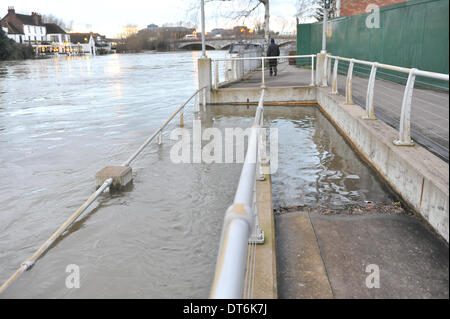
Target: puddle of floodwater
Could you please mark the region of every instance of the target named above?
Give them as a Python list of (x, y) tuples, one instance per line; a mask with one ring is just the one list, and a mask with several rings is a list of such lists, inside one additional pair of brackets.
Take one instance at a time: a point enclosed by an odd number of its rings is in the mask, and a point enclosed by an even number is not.
[[(318, 108), (311, 106), (294, 107), (290, 106), (266, 106), (264, 110), (264, 120), (265, 126), (278, 128), (278, 151), (279, 155), (277, 172), (272, 175), (272, 181), (274, 209), (302, 206), (314, 207), (319, 205), (323, 205), (332, 209), (341, 209), (355, 205), (364, 205), (367, 200), (377, 204), (390, 204), (395, 200), (385, 185), (368, 165), (361, 160), (359, 156), (350, 146)], [(254, 112), (254, 107), (223, 106), (221, 113), (226, 115), (236, 113), (251, 116)]]

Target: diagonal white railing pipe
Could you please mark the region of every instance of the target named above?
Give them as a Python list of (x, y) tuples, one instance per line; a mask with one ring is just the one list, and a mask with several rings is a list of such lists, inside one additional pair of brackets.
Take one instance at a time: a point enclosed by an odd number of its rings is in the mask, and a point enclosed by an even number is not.
[[(30, 269), (42, 255), (48, 250), (58, 237), (62, 234), (78, 219), (81, 214), (87, 210), (90, 206), (112, 183), (113, 179), (109, 178), (93, 193), (91, 195), (86, 202), (75, 211), (51, 236), (31, 257), (24, 261), (12, 276), (4, 283), (0, 287), (0, 294), (4, 292), (23, 272)], [(204, 87), (199, 89), (193, 94), (161, 125), (159, 129), (152, 134), (138, 149), (129, 159), (122, 164), (122, 166), (129, 166), (131, 163), (156, 136), (158, 136), (158, 143), (161, 143), (161, 132), (178, 113), (180, 113), (180, 126), (183, 127), (183, 111), (188, 102), (195, 96), (201, 92), (203, 92), (204, 97), (206, 94), (206, 87)]]
[(214, 279), (211, 291), (210, 297), (216, 299), (234, 299), (242, 297), (247, 257), (247, 250), (250, 234), (255, 225), (255, 212), (253, 208), (255, 203), (254, 191), (257, 173), (258, 132), (263, 120), (263, 112), (264, 90), (262, 91), (248, 143), (248, 147), (235, 196), (233, 203), (228, 209), (226, 213), (221, 238)]
[[(238, 61), (253, 60), (261, 60), (261, 88), (264, 89), (265, 87), (265, 72), (266, 70), (265, 65), (265, 61), (272, 59), (283, 60), (305, 58), (311, 58), (311, 86), (314, 86), (314, 59), (317, 55), (296, 55), (294, 56), (280, 56), (272, 57), (274, 56), (266, 57), (263, 56), (259, 57), (253, 57), (231, 58), (223, 58), (213, 59), (212, 61), (217, 64), (222, 61), (226, 62), (230, 62), (232, 66), (232, 70), (236, 69), (235, 64), (236, 66)], [(215, 80), (214, 87), (216, 88), (220, 87), (219, 78), (217, 74), (218, 70), (218, 66), (215, 69), (216, 74), (215, 75)], [(235, 81), (240, 79), (236, 73), (232, 79), (228, 79), (228, 81)]]
[(329, 55), (329, 59), (335, 59), (335, 65), (332, 78), (332, 93), (337, 94), (337, 65), (338, 61), (345, 61), (349, 62), (345, 89), (346, 95), (346, 104), (353, 104), (352, 95), (352, 82), (353, 68), (354, 64), (361, 64), (371, 66), (371, 71), (369, 79), (366, 97), (366, 115), (362, 118), (370, 120), (375, 119), (373, 102), (374, 96), (374, 89), (377, 69), (381, 68), (389, 70), (408, 74), (408, 78), (404, 92), (400, 117), (399, 134), (399, 138), (393, 141), (394, 145), (402, 146), (415, 145), (411, 138), (411, 124), (410, 122), (412, 98), (416, 76), (420, 76), (443, 81), (449, 81), (449, 75), (440, 73), (419, 70), (414, 68), (408, 68), (373, 62), (372, 62)]

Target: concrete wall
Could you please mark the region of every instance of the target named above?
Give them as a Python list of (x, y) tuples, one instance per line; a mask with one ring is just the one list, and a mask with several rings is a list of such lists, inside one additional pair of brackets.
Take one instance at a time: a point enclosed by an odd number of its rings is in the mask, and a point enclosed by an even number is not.
[(360, 119), (366, 113), (362, 108), (356, 105), (344, 105), (345, 98), (338, 95), (331, 95), (328, 88), (317, 88), (317, 101), (320, 107), (338, 128), (358, 150), (363, 156), (384, 178), (390, 185), (416, 212), (420, 213), (437, 232), (448, 242), (449, 238), (449, 168), (447, 163), (435, 156), (419, 145), (412, 147), (402, 147), (396, 146), (391, 142), (399, 136), (397, 131), (381, 121), (369, 121)]
[[(265, 95), (265, 103), (276, 102), (293, 102), (303, 104), (315, 104), (317, 99), (316, 96), (316, 89), (313, 87), (290, 87), (288, 88), (279, 87), (275, 88), (266, 88)], [(258, 103), (261, 93), (261, 88), (229, 88), (227, 89), (219, 89), (211, 91), (211, 104), (245, 104), (247, 100), (250, 103)]]

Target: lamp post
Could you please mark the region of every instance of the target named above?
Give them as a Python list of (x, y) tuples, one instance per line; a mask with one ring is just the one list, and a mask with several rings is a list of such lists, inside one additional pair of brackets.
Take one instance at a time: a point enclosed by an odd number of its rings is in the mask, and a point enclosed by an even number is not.
[(330, 0), (324, 0), (324, 10), (323, 25), (322, 44), (322, 49), (321, 53), (325, 53), (326, 51), (326, 32), (328, 16), (328, 11), (330, 8)]
[(201, 0), (201, 17), (202, 35), (202, 58), (205, 58), (206, 56), (206, 52), (205, 35), (205, 17), (204, 4), (204, 0)]

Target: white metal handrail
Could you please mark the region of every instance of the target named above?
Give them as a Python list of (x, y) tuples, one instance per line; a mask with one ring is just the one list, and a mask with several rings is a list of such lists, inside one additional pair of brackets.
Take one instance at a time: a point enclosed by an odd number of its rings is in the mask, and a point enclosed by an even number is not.
[[(292, 59), (305, 58), (311, 58), (311, 81), (310, 86), (314, 86), (314, 60), (316, 56), (315, 54), (312, 55), (275, 56), (265, 57), (267, 56), (255, 57), (231, 58), (221, 58), (213, 59), (212, 61), (215, 65), (214, 88), (218, 88), (220, 83), (219, 82), (219, 62), (223, 61), (226, 62), (233, 62), (239, 61), (252, 60), (261, 60), (261, 88), (265, 88), (265, 60), (271, 60), (275, 59), (280, 60)], [(238, 78), (233, 79), (238, 81)]]
[[(416, 76), (420, 76), (445, 81), (449, 81), (449, 75), (445, 74), (420, 70), (413, 68), (407, 68), (380, 63), (342, 57), (327, 55), (330, 60), (328, 65), (331, 65), (331, 60), (335, 58), (335, 63), (331, 80), (332, 94), (337, 94), (337, 84), (338, 62), (343, 61), (349, 62), (346, 81), (345, 94), (345, 98), (346, 104), (353, 104), (352, 93), (352, 88), (353, 68), (355, 64), (363, 64), (371, 67), (366, 96), (366, 115), (362, 118), (370, 120), (375, 119), (374, 112), (374, 91), (377, 69), (383, 68), (389, 70), (408, 74), (408, 78), (404, 92), (400, 117), (399, 138), (392, 142), (396, 145), (414, 145), (411, 135), (411, 121), (410, 119), (412, 98)], [(324, 67), (324, 70), (328, 69)]]
[(248, 147), (233, 204), (227, 209), (224, 222), (217, 261), (215, 275), (210, 297), (217, 299), (230, 298), (234, 299), (242, 297), (246, 265), (247, 248), (252, 230), (255, 228), (256, 212), (256, 204), (255, 191), (258, 166), (258, 131), (262, 125), (263, 115), (264, 89), (262, 91), (248, 143)]

